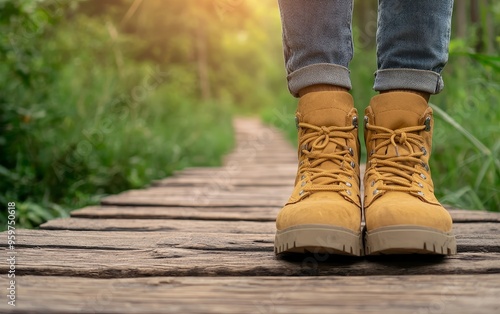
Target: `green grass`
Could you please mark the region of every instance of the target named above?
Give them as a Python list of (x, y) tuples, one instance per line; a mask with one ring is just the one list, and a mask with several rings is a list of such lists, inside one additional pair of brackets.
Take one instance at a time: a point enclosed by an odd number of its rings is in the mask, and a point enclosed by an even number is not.
[[(19, 154), (16, 158), (15, 171), (0, 168), (3, 176), (10, 179), (10, 185), (2, 198), (3, 202), (15, 201), (18, 205), (19, 224), (24, 227), (33, 227), (45, 221), (68, 213), (71, 209), (97, 203), (101, 196), (133, 188), (140, 188), (154, 180), (168, 176), (174, 171), (190, 166), (215, 166), (220, 164), (221, 156), (228, 152), (233, 143), (232, 120), (228, 110), (216, 103), (203, 103), (174, 92), (176, 87), (166, 83), (153, 90), (138, 101), (117, 86), (115, 74), (104, 70), (92, 71), (87, 75), (80, 75), (86, 65), (65, 65), (60, 78), (54, 83), (53, 90), (43, 108), (33, 108), (24, 113), (22, 127), (28, 129), (18, 144)], [(78, 92), (78, 86), (87, 86), (85, 93)], [(144, 68), (144, 77), (148, 76), (149, 70)]]
[[(154, 180), (168, 176), (175, 170), (198, 165), (219, 166), (221, 156), (231, 148), (233, 141), (231, 117), (227, 110), (214, 103), (202, 103), (173, 93), (173, 87), (166, 84), (157, 88), (138, 102), (134, 102), (127, 93), (121, 94), (115, 86), (115, 75), (104, 71), (88, 74), (92, 77), (81, 76), (82, 66), (67, 65), (43, 109), (26, 113), (23, 127), (29, 129), (25, 134), (24, 143), (19, 142), (19, 155), (16, 159), (15, 172), (1, 167), (3, 177), (9, 178), (11, 185), (2, 198), (3, 202), (18, 201), (18, 213), (22, 227), (33, 227), (49, 219), (63, 215), (71, 209), (97, 203), (101, 196), (133, 188), (140, 188)], [(77, 93), (74, 88), (83, 85), (87, 86), (86, 93)]]
[(500, 211), (500, 113), (497, 107), (500, 99), (500, 73), (489, 67), (472, 59), (463, 59), (457, 56), (452, 56), (445, 77), (446, 91), (430, 100), (435, 104), (436, 127), (434, 139), (433, 176), (436, 187), (436, 194), (442, 202), (462, 208)]
[[(16, 202), (18, 227), (32, 228), (52, 218), (66, 216), (73, 209), (97, 203), (102, 196), (134, 188), (142, 188), (153, 180), (165, 177), (180, 169), (191, 166), (220, 166), (222, 156), (233, 147), (232, 115), (229, 106), (222, 102), (200, 101), (195, 92), (196, 88), (189, 71), (173, 66), (164, 67), (144, 61), (140, 63), (123, 56), (125, 63), (116, 62), (116, 55), (108, 53), (117, 43), (107, 44), (109, 36), (96, 22), (82, 18), (54, 29), (54, 38), (48, 42), (40, 39), (36, 57), (20, 60), (20, 53), (13, 54), (11, 63), (0, 64), (0, 83), (7, 92), (0, 96), (0, 120), (1, 124), (0, 145), (3, 153), (0, 166), (0, 203)], [(26, 84), (11, 72), (21, 64), (31, 69)], [(53, 70), (47, 64), (52, 58), (53, 48), (66, 57), (62, 60), (55, 60)], [(6, 211), (0, 211), (0, 229), (6, 226)], [(27, 46), (26, 51), (32, 55), (31, 47)]]

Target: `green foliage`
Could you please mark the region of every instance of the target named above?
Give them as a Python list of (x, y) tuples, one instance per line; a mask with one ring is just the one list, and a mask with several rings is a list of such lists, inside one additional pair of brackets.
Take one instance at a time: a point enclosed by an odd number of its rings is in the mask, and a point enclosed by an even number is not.
[[(51, 1), (2, 1), (1, 32), (9, 36), (3, 37), (0, 48), (7, 61), (0, 64), (0, 97), (1, 123), (0, 144), (2, 152), (0, 159), (0, 202), (16, 201), (19, 223), (22, 227), (34, 227), (51, 218), (66, 215), (68, 210), (96, 203), (100, 196), (142, 186), (154, 179), (162, 178), (181, 168), (199, 165), (219, 165), (221, 156), (232, 147), (232, 131), (230, 110), (224, 102), (200, 101), (195, 92), (188, 88), (195, 79), (188, 65), (155, 63), (145, 60), (134, 59), (135, 50), (128, 48), (134, 40), (133, 36), (117, 35), (117, 30), (106, 16), (91, 17), (84, 15), (71, 16), (75, 11), (59, 1), (56, 9)], [(34, 32), (26, 33), (26, 25), (30, 25), (37, 23)], [(36, 20), (39, 15), (48, 17), (41, 22)], [(0, 218), (5, 221), (5, 212), (1, 211)]]
[(500, 98), (500, 72), (490, 65), (496, 58), (492, 56), (491, 61), (482, 62), (486, 57), (469, 55), (469, 58), (464, 58), (461, 53), (454, 54), (453, 50), (445, 75), (446, 88), (443, 93), (433, 98), (432, 102), (436, 104), (435, 111), (436, 121), (433, 162), (433, 171), (438, 175), (433, 175), (436, 187), (436, 194), (442, 202), (462, 208), (477, 209), (496, 211), (500, 211), (500, 136), (500, 113), (497, 109), (497, 105)]

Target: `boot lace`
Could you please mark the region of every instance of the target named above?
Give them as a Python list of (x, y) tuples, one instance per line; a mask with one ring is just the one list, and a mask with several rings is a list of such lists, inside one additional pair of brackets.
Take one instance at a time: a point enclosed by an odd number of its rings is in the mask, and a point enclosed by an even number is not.
[[(304, 192), (325, 191), (341, 191), (346, 189), (338, 184), (342, 183), (349, 185), (351, 184), (346, 182), (343, 176), (352, 178), (355, 165), (353, 148), (346, 146), (346, 141), (355, 137), (350, 133), (356, 126), (339, 127), (333, 126), (328, 127), (324, 126), (320, 127), (306, 123), (299, 123), (299, 126), (304, 132), (299, 143), (301, 155), (306, 157), (299, 163), (299, 173), (303, 173), (307, 172), (311, 174), (310, 179), (312, 183), (310, 186), (303, 189)], [(324, 151), (330, 143), (336, 145), (335, 151), (327, 153)], [(331, 162), (334, 164), (327, 169), (320, 167), (325, 162)], [(324, 178), (321, 180), (317, 179)]]
[[(428, 170), (428, 165), (420, 158), (428, 153), (423, 145), (424, 139), (419, 133), (427, 127), (425, 125), (408, 127), (395, 130), (388, 129), (383, 127), (371, 125), (367, 123), (364, 128), (376, 132), (371, 139), (373, 141), (382, 140), (370, 153), (369, 169), (368, 171), (376, 175), (372, 185), (377, 181), (382, 181), (381, 185), (377, 187), (376, 194), (378, 190), (395, 191), (399, 191), (413, 193), (424, 195), (414, 184), (414, 180), (413, 174), (420, 172), (416, 165), (420, 165)], [(395, 148), (396, 155), (387, 154), (375, 153), (381, 151), (386, 151), (391, 144)], [(401, 155), (400, 150), (403, 146), (408, 151)], [(422, 178), (426, 178), (424, 174), (418, 173)], [(418, 183), (419, 187), (423, 187), (422, 183)], [(386, 150), (382, 149), (386, 146)]]

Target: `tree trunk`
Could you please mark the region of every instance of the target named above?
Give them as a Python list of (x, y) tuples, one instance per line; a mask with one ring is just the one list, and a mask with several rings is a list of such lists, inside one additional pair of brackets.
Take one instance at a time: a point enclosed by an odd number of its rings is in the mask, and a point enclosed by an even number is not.
[(467, 34), (467, 2), (464, 0), (460, 0), (462, 1), (455, 1), (455, 17), (456, 33), (456, 37), (462, 39), (466, 38)]
[(475, 27), (476, 31), (476, 35), (477, 39), (475, 47), (476, 52), (484, 52), (485, 44), (484, 45), (483, 34), (483, 30), (481, 21), (480, 10), (480, 5), (479, 0), (471, 0), (471, 9), (470, 7), (471, 21), (472, 25)]
[(495, 25), (491, 10), (489, 8), (493, 7), (493, 2), (494, 1), (491, 0), (487, 1), (486, 16), (486, 24), (487, 38), (486, 36), (487, 44), (487, 52), (492, 55), (495, 51), (495, 40), (496, 42), (495, 33)]

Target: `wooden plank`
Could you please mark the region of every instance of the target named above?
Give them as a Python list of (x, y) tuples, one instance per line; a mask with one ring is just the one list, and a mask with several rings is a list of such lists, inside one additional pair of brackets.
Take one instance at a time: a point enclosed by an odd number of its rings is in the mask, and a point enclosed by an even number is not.
[(289, 153), (285, 154), (280, 154), (258, 155), (253, 156), (248, 154), (234, 155), (225, 156), (224, 160), (226, 164), (230, 162), (236, 163), (237, 162), (244, 163), (261, 164), (265, 165), (282, 164), (297, 165), (297, 157), (295, 153), (292, 154)]
[(281, 206), (286, 202), (286, 198), (282, 199), (278, 199), (272, 198), (270, 199), (247, 196), (247, 197), (224, 198), (216, 196), (204, 195), (202, 191), (193, 193), (192, 197), (172, 196), (138, 196), (134, 195), (130, 196), (126, 195), (115, 195), (109, 196), (101, 200), (101, 204), (106, 205), (142, 206), (168, 206), (191, 207), (205, 207), (210, 206), (215, 207), (219, 206), (228, 207), (276, 207)]
[(130, 219), (186, 219), (209, 220), (234, 220), (257, 221), (274, 221), (280, 207), (244, 207), (240, 208), (236, 211), (234, 207), (143, 207), (121, 206), (92, 206), (70, 212), (72, 217), (81, 218), (94, 218), (98, 219), (107, 218)]
[(472, 211), (474, 210), (451, 209), (448, 205), (447, 207), (454, 221), (455, 222), (500, 222), (500, 213), (496, 212), (478, 211), (480, 210)]
[(18, 235), (17, 248), (36, 248), (40, 249), (44, 248), (73, 249), (122, 250), (134, 250), (160, 248), (168, 248), (196, 250), (257, 251), (273, 252), (273, 246), (274, 236), (269, 234), (230, 234), (226, 233), (214, 234), (207, 234), (180, 232), (154, 232), (149, 233), (121, 232), (89, 231), (85, 232), (62, 230), (19, 230)]
[[(132, 219), (187, 219), (210, 220), (237, 220), (260, 221), (275, 221), (277, 214), (282, 206), (272, 207), (242, 207), (238, 208), (230, 207), (174, 207), (164, 206), (160, 207), (120, 206), (92, 206), (70, 212), (72, 217), (87, 218), (109, 218)], [(495, 222), (500, 222), (500, 213), (459, 210), (449, 210), (455, 223)]]
[[(187, 232), (130, 232), (88, 231), (84, 232), (68, 230), (19, 230), (16, 245), (17, 247), (32, 248), (73, 248), (108, 250), (139, 249), (162, 247), (167, 247), (200, 250), (245, 251), (256, 251), (273, 252), (274, 234), (270, 233), (262, 234), (207, 233)], [(492, 229), (489, 233), (458, 233), (457, 238), (459, 252), (481, 252), (500, 253), (500, 234), (497, 227)], [(486, 228), (491, 229), (487, 224)]]
[(264, 173), (271, 170), (274, 170), (281, 173), (291, 173), (295, 174), (297, 168), (297, 164), (295, 163), (293, 164), (278, 164), (273, 166), (265, 165), (267, 166), (261, 165), (247, 164), (227, 165), (220, 167), (190, 167), (174, 172), (176, 174), (188, 175), (193, 174), (202, 174), (218, 172), (223, 171), (231, 173), (237, 171), (244, 173), (251, 173), (255, 171), (259, 171)]
[[(157, 201), (168, 203), (173, 203), (176, 205), (191, 206), (182, 204), (185, 203), (190, 204), (195, 203), (193, 206), (198, 206), (203, 203), (207, 203), (210, 201), (212, 206), (218, 202), (221, 202), (218, 206), (235, 207), (235, 211), (239, 207), (245, 207), (252, 206), (251, 201), (257, 198), (261, 200), (256, 201), (255, 207), (270, 206), (282, 206), (288, 200), (288, 195), (283, 193), (282, 195), (267, 193), (253, 193), (223, 190), (208, 190), (195, 188), (188, 192), (173, 194), (165, 194), (154, 191), (143, 191), (127, 192), (102, 198), (102, 201), (109, 202), (120, 199), (119, 201), (126, 205), (126, 200), (132, 200), (130, 201), (148, 199), (152, 202)], [(238, 205), (232, 205), (234, 201), (239, 201)], [(229, 205), (225, 204), (229, 201)], [(289, 191), (292, 192), (290, 187)], [(127, 205), (133, 205), (132, 203)]]
[[(275, 223), (272, 221), (266, 222), (244, 221), (209, 221), (199, 220), (169, 219), (98, 219), (76, 218), (62, 218), (49, 221), (41, 225), (40, 228), (49, 230), (116, 231), (141, 231), (145, 232), (158, 231), (174, 231), (204, 233), (226, 233), (249, 234), (262, 234), (260, 233), (274, 234), (275, 230)], [(454, 223), (454, 231), (457, 236), (494, 235), (500, 233), (500, 224), (496, 223)]]
[(258, 178), (249, 178), (239, 177), (229, 180), (222, 178), (218, 180), (213, 180), (213, 182), (207, 182), (207, 178), (187, 177), (171, 177), (169, 178), (153, 181), (152, 185), (155, 186), (205, 186), (208, 184), (212, 184), (220, 186), (271, 186), (269, 187), (278, 186), (293, 186), (293, 181), (270, 177), (264, 178), (259, 180)]
[(234, 158), (240, 158), (246, 160), (256, 158), (266, 158), (270, 159), (269, 161), (284, 159), (286, 160), (290, 159), (293, 162), (297, 160), (297, 151), (290, 149), (290, 146), (285, 147), (284, 145), (279, 145), (286, 149), (284, 150), (277, 148), (273, 147), (273, 143), (266, 143), (266, 145), (261, 147), (256, 148), (245, 146), (240, 148), (236, 147), (235, 151), (227, 155), (227, 157)]
[[(207, 277), (163, 277), (112, 279), (99, 279), (66, 277), (28, 276), (19, 276), (18, 280), (21, 286), (16, 311), (35, 313), (212, 313), (343, 313), (498, 313), (500, 306), (498, 296), (500, 292), (500, 275), (445, 275), (436, 280), (436, 276), (378, 276), (373, 278), (359, 277), (257, 277), (245, 278), (223, 277), (219, 278)], [(13, 310), (3, 301), (0, 305), (0, 311), (4, 312)], [(0, 276), (3, 282), (7, 282), (6, 276)]]
[[(102, 278), (117, 278), (155, 276), (295, 276), (314, 275), (325, 276), (329, 275), (348, 276), (414, 275), (432, 274), (436, 275), (453, 274), (485, 274), (500, 273), (500, 253), (461, 253), (444, 259), (433, 256), (394, 256), (368, 259), (321, 255), (290, 255), (276, 258), (272, 251), (253, 251), (247, 250), (233, 251), (204, 248), (196, 249), (178, 248), (170, 246), (132, 250), (121, 250), (50, 248), (16, 248), (16, 253), (19, 258), (16, 262), (16, 275), (72, 276)], [(4, 262), (0, 267), (0, 274), (6, 274), (9, 266)]]
[(75, 218), (63, 218), (49, 221), (41, 225), (40, 228), (48, 230), (52, 230), (111, 231), (156, 231), (175, 231), (205, 233), (226, 233), (247, 234), (274, 233), (275, 223), (271, 222), (237, 221), (219, 221), (187, 220), (178, 219), (174, 220), (162, 219), (142, 219), (138, 220), (128, 219), (97, 219)]
[(193, 195), (193, 193), (203, 193), (206, 195), (214, 196), (231, 197), (237, 196), (238, 197), (272, 197), (279, 199), (288, 198), (290, 193), (292, 192), (293, 186), (291, 185), (287, 187), (275, 187), (271, 188), (267, 187), (243, 187), (236, 189), (234, 188), (230, 189), (223, 187), (206, 185), (208, 186), (202, 187), (151, 187), (146, 189), (132, 190), (125, 191), (116, 195), (134, 196), (132, 195), (145, 196), (178, 196)]
[(194, 172), (181, 173), (177, 173), (172, 177), (190, 177), (205, 178), (208, 182), (215, 179), (222, 178), (252, 178), (265, 179), (269, 177), (278, 178), (284, 180), (292, 180), (292, 185), (296, 175), (295, 171), (275, 171), (270, 169), (268, 170), (254, 169), (256, 170), (240, 171), (234, 171), (232, 172), (223, 170), (210, 172), (202, 172), (198, 173)]

